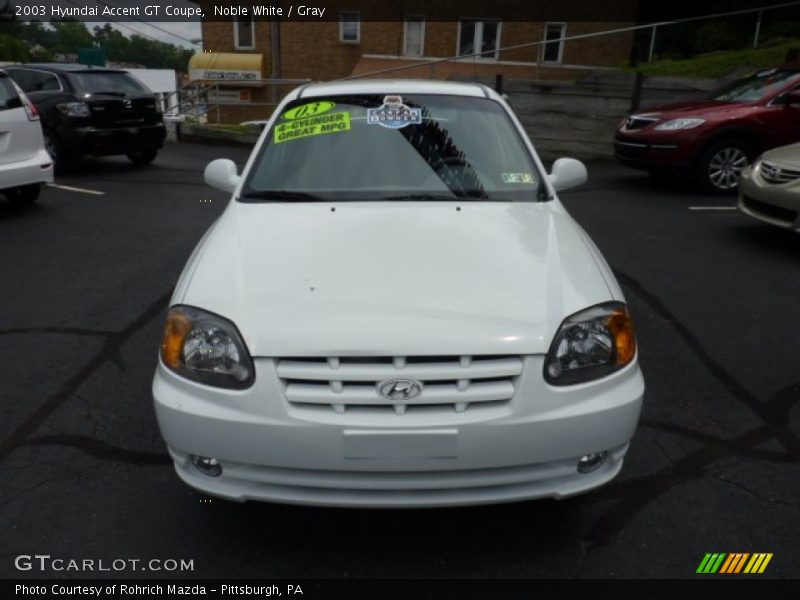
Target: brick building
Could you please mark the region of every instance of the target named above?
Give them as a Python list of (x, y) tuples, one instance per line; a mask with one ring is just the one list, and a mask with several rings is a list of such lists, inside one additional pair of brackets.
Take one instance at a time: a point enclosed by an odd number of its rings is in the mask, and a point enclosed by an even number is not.
[[(482, 10), (487, 16), (445, 21), (428, 19), (422, 8), (393, 21), (365, 20), (359, 6), (368, 0), (351, 0), (352, 9), (338, 11), (337, 20), (297, 21), (284, 19), (270, 22), (247, 18), (235, 18), (227, 21), (207, 20), (203, 22), (203, 54), (195, 56), (190, 64), (190, 74), (197, 79), (210, 80), (209, 75), (238, 77), (245, 74), (254, 80), (251, 84), (234, 81), (219, 85), (231, 89), (223, 95), (236, 99), (235, 89), (242, 89), (240, 100), (236, 105), (225, 106), (209, 115), (224, 122), (266, 118), (272, 109), (262, 104), (271, 102), (288, 90), (277, 91), (273, 86), (256, 83), (255, 79), (295, 79), (329, 80), (405, 66), (413, 67), (374, 76), (388, 77), (453, 79), (492, 78), (499, 74), (511, 79), (572, 79), (594, 69), (624, 66), (629, 60), (633, 38), (631, 32), (573, 40), (559, 39), (631, 26), (635, 20), (636, 3), (630, 1), (629, 20), (605, 21), (507, 21), (492, 17), (488, 2)], [(439, 62), (443, 58), (472, 54), (480, 51), (482, 56)], [(514, 49), (503, 48), (549, 40), (543, 44)], [(211, 14), (210, 7), (204, 6), (205, 14)]]

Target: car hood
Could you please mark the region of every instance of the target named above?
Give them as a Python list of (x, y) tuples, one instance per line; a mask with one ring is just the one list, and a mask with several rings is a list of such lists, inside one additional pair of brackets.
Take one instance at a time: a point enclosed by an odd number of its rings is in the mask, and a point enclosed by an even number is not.
[(752, 105), (745, 103), (710, 101), (689, 101), (665, 105), (639, 112), (636, 114), (643, 115), (658, 116), (660, 119), (665, 120), (689, 116), (702, 116), (712, 114), (723, 114), (748, 108)]
[(173, 301), (220, 313), (238, 325), (252, 356), (373, 356), (545, 353), (563, 318), (585, 307), (613, 299), (609, 285), (580, 230), (558, 203), (515, 203), (465, 202), (460, 208), (451, 202), (343, 203), (292, 203), (249, 204), (232, 202), (195, 251)]
[(762, 159), (764, 159), (782, 164), (795, 169), (800, 168), (800, 143), (796, 143), (769, 150), (762, 155)]

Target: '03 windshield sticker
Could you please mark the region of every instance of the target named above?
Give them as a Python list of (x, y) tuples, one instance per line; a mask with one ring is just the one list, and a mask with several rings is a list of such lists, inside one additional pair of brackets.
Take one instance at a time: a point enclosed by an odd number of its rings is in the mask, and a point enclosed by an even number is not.
[(324, 114), (335, 107), (335, 103), (330, 101), (318, 101), (297, 106), (285, 112), (282, 116), (283, 119), (292, 120)]
[(392, 129), (399, 129), (413, 124), (417, 125), (422, 123), (422, 112), (420, 108), (413, 108), (403, 104), (401, 96), (384, 96), (383, 104), (377, 108), (367, 109), (367, 117), (366, 121), (368, 125), (378, 125)]
[(303, 118), (299, 118), (278, 124), (274, 130), (274, 143), (276, 144), (298, 139), (333, 133), (345, 132), (351, 130), (350, 112), (341, 112)]
[(532, 173), (501, 173), (501, 176), (504, 182), (508, 184), (531, 184), (535, 183)]

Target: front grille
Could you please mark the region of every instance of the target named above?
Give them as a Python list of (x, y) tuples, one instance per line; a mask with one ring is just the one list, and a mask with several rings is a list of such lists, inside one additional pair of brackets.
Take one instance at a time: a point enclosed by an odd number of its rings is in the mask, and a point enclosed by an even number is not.
[(800, 179), (800, 170), (794, 169), (790, 169), (768, 161), (762, 161), (760, 170), (762, 178), (768, 183), (773, 184), (785, 184)]
[(742, 201), (746, 208), (754, 213), (779, 222), (787, 226), (793, 224), (798, 217), (798, 213), (792, 210), (762, 202), (747, 196), (743, 196)]
[[(378, 357), (284, 358), (277, 361), (277, 373), (284, 386), (286, 399), (294, 406), (327, 406), (340, 415), (351, 408), (383, 410), (392, 410), (399, 415), (417, 409), (446, 408), (457, 413), (465, 412), (471, 406), (508, 403), (514, 395), (516, 379), (523, 371), (523, 359), (518, 356), (420, 356), (416, 357)], [(378, 389), (381, 383), (392, 379), (418, 382), (421, 386), (421, 393), (409, 399), (390, 399), (381, 394)]]

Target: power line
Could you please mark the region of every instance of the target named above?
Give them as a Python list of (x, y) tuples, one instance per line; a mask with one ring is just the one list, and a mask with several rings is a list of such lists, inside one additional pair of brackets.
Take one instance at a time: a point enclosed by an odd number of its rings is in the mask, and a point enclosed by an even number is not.
[[(114, 21), (104, 17), (100, 16), (104, 21), (118, 27), (122, 27), (131, 31), (136, 34), (147, 38), (153, 41), (161, 43), (166, 43), (161, 40), (150, 35), (142, 31), (133, 28), (127, 25), (122, 22)], [(77, 7), (82, 7), (82, 5), (77, 4), (74, 0), (67, 0), (67, 2)], [(144, 24), (148, 24), (147, 22), (143, 22)], [(99, 2), (103, 4), (103, 2)]]
[[(168, 30), (147, 21), (145, 21), (134, 16), (130, 16), (136, 21), (149, 26), (155, 29), (179, 39), (188, 43), (192, 45), (200, 45), (199, 43), (174, 33)], [(113, 8), (101, 0), (96, 0), (94, 1), (105, 6), (109, 8)]]

